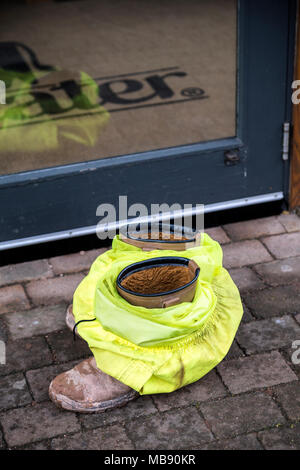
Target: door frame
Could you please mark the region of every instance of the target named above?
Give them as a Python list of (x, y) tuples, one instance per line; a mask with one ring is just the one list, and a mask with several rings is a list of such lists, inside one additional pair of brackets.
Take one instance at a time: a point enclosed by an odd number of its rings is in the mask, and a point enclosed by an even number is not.
[[(265, 1), (251, 0), (238, 0), (237, 113), (237, 131), (235, 137), (177, 147), (66, 165), (14, 174), (0, 176), (0, 250), (94, 233), (96, 229), (95, 216), (96, 208), (102, 201), (117, 205), (116, 183), (119, 189), (119, 196), (127, 193), (132, 202), (157, 203), (152, 198), (160, 195), (159, 203), (204, 203), (206, 212), (283, 199), (288, 195), (288, 176), (289, 163), (283, 162), (281, 153), (282, 135), (282, 123), (291, 119), (290, 87), (293, 71), (293, 50), (295, 42), (296, 0)], [(224, 167), (224, 153), (228, 150), (238, 151), (240, 161), (238, 165)], [(279, 23), (275, 35), (273, 22), (264, 22), (275, 11), (274, 19)], [(275, 103), (273, 96), (273, 89), (280, 91)], [(216, 195), (221, 188), (225, 195), (224, 200)], [(265, 120), (262, 116), (262, 110), (270, 112)], [(276, 185), (272, 183), (272, 171), (276, 178)], [(137, 184), (133, 191), (128, 184)], [(266, 56), (270, 67), (265, 68)], [(270, 80), (270, 89), (266, 84)]]
[[(290, 179), (290, 184), (289, 203), (290, 209), (295, 209), (296, 207), (300, 207), (300, 104), (293, 104), (293, 119), (291, 150)], [(294, 80), (300, 80), (300, 11), (299, 3), (298, 1), (297, 24), (297, 34), (295, 59), (294, 76)], [(292, 90), (290, 90), (291, 95)]]

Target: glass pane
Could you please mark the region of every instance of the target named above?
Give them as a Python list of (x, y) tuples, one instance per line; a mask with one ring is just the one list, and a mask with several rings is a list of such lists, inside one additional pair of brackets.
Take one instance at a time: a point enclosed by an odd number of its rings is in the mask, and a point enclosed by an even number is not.
[(4, 174), (194, 143), (235, 136), (236, 78), (236, 0), (165, 0), (161, 1), (137, 0), (82, 0), (59, 2), (48, 1), (24, 2), (17, 5), (7, 2), (1, 8), (0, 57), (0, 79), (6, 84), (6, 104), (0, 104), (0, 173)]

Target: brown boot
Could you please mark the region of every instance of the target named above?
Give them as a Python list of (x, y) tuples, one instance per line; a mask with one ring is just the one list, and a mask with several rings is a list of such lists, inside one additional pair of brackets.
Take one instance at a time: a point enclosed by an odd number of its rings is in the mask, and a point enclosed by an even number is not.
[(123, 406), (140, 395), (134, 390), (98, 369), (94, 357), (92, 357), (81, 362), (72, 369), (57, 376), (51, 383), (49, 389), (49, 395), (52, 401), (58, 406), (65, 409), (83, 413), (95, 413)]

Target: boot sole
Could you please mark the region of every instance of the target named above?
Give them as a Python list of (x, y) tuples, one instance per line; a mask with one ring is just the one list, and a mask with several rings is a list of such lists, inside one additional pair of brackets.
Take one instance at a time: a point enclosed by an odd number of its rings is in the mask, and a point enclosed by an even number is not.
[(77, 402), (64, 396), (60, 395), (53, 395), (50, 385), (49, 392), (49, 396), (51, 400), (55, 403), (55, 405), (63, 409), (80, 413), (100, 413), (110, 409), (119, 408), (126, 405), (129, 402), (139, 397), (139, 393), (133, 390), (126, 394), (120, 397), (102, 402), (94, 403), (87, 403)]

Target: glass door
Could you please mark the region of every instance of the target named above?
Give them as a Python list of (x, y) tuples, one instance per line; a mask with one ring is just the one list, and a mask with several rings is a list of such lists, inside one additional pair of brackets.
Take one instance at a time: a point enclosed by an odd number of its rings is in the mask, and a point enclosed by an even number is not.
[(102, 203), (118, 204), (119, 195), (127, 195), (129, 204), (139, 202), (148, 205), (155, 203), (204, 204), (210, 210), (237, 204), (239, 200), (270, 200), (283, 197), (286, 190), (283, 163), (281, 157), (282, 123), (289, 119), (290, 107), (287, 96), (292, 74), (292, 52), (294, 37), (295, 2), (280, 0), (276, 2), (252, 0), (165, 0), (161, 2), (142, 0), (80, 0), (82, 1), (28, 3), (13, 5), (10, 1), (1, 8), (0, 61), (0, 77), (6, 88), (6, 104), (0, 104), (0, 249), (95, 231), (98, 220), (96, 209)]

